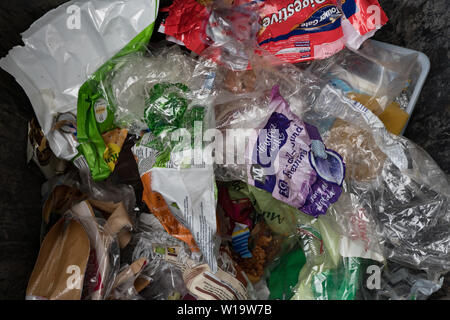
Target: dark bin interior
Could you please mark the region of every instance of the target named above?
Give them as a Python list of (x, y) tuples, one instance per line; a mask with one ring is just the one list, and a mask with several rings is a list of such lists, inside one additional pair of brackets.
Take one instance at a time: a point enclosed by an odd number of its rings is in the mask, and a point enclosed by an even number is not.
[[(26, 165), (27, 122), (33, 117), (33, 110), (27, 96), (11, 75), (1, 69), (0, 74), (0, 173), (2, 184), (1, 188), (0, 217), (0, 299), (24, 299), (27, 283), (39, 251), (39, 236), (41, 224), (41, 199), (40, 188), (45, 179), (34, 164)], [(450, 105), (448, 95), (448, 84), (450, 80), (450, 69), (448, 48), (450, 32), (448, 24), (450, 17), (447, 0), (428, 1), (424, 0), (379, 0), (390, 20), (376, 35), (375, 39), (424, 52), (431, 60), (431, 69), (405, 134), (410, 139), (422, 147), (431, 155), (446, 174), (450, 172)], [(26, 30), (31, 24), (45, 13), (67, 1), (61, 0), (17, 0), (15, 1), (1, 1), (0, 6), (0, 57), (4, 57), (12, 47), (21, 43), (20, 33)], [(448, 298), (450, 293), (447, 279), (442, 289), (433, 295), (432, 298)], [(162, 36), (155, 32), (152, 40), (158, 40)]]

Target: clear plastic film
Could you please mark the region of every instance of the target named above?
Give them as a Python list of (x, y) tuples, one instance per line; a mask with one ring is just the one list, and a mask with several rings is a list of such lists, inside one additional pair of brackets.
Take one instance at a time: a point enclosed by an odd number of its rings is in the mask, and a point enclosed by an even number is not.
[(376, 264), (372, 265), (372, 269), (375, 266), (380, 268), (381, 272), (381, 276), (379, 282), (377, 283), (370, 279), (368, 274), (363, 275), (363, 283), (369, 283), (373, 286), (377, 284), (380, 290), (371, 290), (366, 286), (362, 286), (360, 293), (359, 291), (358, 299), (375, 300), (423, 300), (428, 299), (431, 295), (442, 287), (443, 283), (443, 278), (437, 279), (423, 271), (417, 270), (389, 261), (385, 265)]
[(49, 224), (51, 216), (54, 214), (62, 215), (72, 206), (81, 201), (89, 198), (99, 201), (114, 203), (122, 203), (133, 225), (136, 221), (135, 209), (136, 205), (136, 197), (132, 187), (125, 184), (115, 184), (111, 181), (95, 182), (93, 181), (88, 168), (84, 167), (85, 170), (76, 171), (72, 170), (63, 175), (54, 177), (42, 185), (41, 192), (42, 196), (45, 201), (43, 209), (43, 224)]
[[(216, 127), (221, 130), (241, 128), (246, 129), (260, 129), (280, 106), (270, 106), (274, 101), (273, 88), (278, 84), (278, 89), (286, 109), (308, 125), (315, 127), (318, 132), (308, 133), (309, 139), (305, 144), (309, 146), (310, 164), (330, 157), (334, 151), (341, 158), (345, 168), (337, 199), (327, 204), (325, 213), (300, 224), (298, 235), (306, 257), (306, 263), (299, 273), (298, 282), (293, 290), (293, 299), (357, 299), (366, 285), (364, 278), (371, 266), (397, 263), (408, 271), (406, 278), (411, 286), (409, 293), (397, 294), (394, 289), (391, 295), (381, 294), (372, 298), (423, 298), (441, 287), (439, 277), (448, 271), (449, 182), (446, 176), (426, 153), (406, 138), (390, 133), (377, 115), (359, 102), (345, 95), (346, 91), (330, 83), (328, 69), (313, 68), (301, 71), (293, 66), (281, 63), (269, 55), (253, 55), (249, 52), (233, 51), (237, 39), (230, 38), (205, 52), (205, 56), (214, 58), (221, 66), (216, 77)], [(398, 61), (382, 53), (378, 55), (363, 47), (359, 55), (378, 69), (373, 82), (381, 82), (390, 88), (380, 96), (388, 100), (395, 98), (408, 74), (408, 67), (415, 57), (401, 58), (402, 71), (396, 65)], [(248, 164), (216, 164), (216, 176), (221, 180), (240, 180), (249, 184)], [(319, 176), (334, 184), (341, 171), (319, 165), (314, 168)], [(308, 210), (298, 205), (293, 208), (294, 218), (305, 217)], [(310, 141), (317, 139), (323, 143), (327, 157), (321, 157), (321, 148)], [(245, 58), (249, 61), (245, 70), (233, 62)], [(239, 150), (225, 148), (225, 155), (230, 154), (234, 157)], [(216, 52), (221, 50), (238, 55), (227, 54), (217, 58)], [(269, 190), (256, 186), (268, 198), (272, 197), (263, 190)], [(273, 212), (275, 204), (267, 208), (267, 212)], [(284, 200), (289, 208), (294, 204)]]
[(135, 274), (138, 273), (145, 261), (136, 261), (127, 272), (123, 271), (119, 272), (121, 250), (128, 246), (132, 237), (131, 230), (133, 230), (134, 226), (122, 202), (117, 203), (101, 201), (90, 199), (74, 206), (67, 212), (80, 221), (87, 233), (91, 242), (91, 250), (85, 277), (83, 289), (83, 299), (108, 299), (113, 290), (119, 290), (127, 280)]
[(163, 226), (155, 216), (151, 214), (141, 214), (138, 233), (134, 235), (131, 244), (133, 248), (132, 258), (133, 262), (144, 257), (147, 261), (147, 262), (142, 274), (151, 279), (159, 268), (161, 263), (167, 258), (170, 258), (166, 254), (167, 248), (177, 248), (177, 254), (175, 258), (170, 261), (176, 265), (182, 265), (186, 263), (187, 259), (191, 259), (198, 262), (203, 261), (201, 255), (198, 253), (191, 253), (182, 241), (168, 234), (165, 230)]
[(183, 279), (183, 275), (181, 270), (172, 264), (167, 262), (162, 262), (159, 267), (154, 274), (150, 283), (140, 294), (141, 297), (146, 300), (179, 300), (186, 296), (188, 293), (185, 283)]
[[(264, 220), (272, 232), (272, 237), (283, 235), (281, 245), (270, 244), (276, 255), (266, 252), (266, 260), (260, 260), (253, 265), (261, 268), (258, 279), (253, 276), (252, 264), (258, 256), (258, 247), (249, 240), (249, 248), (256, 257), (249, 259), (241, 259), (235, 253), (234, 258), (242, 267), (253, 283), (258, 299), (319, 299), (323, 300), (386, 299), (424, 299), (440, 288), (443, 281), (434, 275), (385, 259), (381, 250), (372, 217), (362, 212), (353, 212), (348, 194), (344, 193), (337, 203), (331, 206), (327, 215), (315, 219), (269, 196), (263, 191), (239, 182), (226, 183), (233, 203), (242, 204), (246, 197), (250, 198), (257, 215)], [(253, 221), (259, 221), (254, 216), (250, 215)], [(256, 235), (252, 230), (252, 238)]]
[(118, 238), (111, 222), (106, 220), (102, 217), (96, 217), (92, 208), (88, 202), (82, 201), (71, 208), (48, 232), (41, 246), (39, 258), (34, 267), (32, 276), (29, 281), (27, 291), (27, 299), (72, 300), (86, 299), (91, 300), (100, 300), (108, 297), (119, 268), (120, 247)]
[[(215, 153), (216, 177), (226, 180), (239, 179), (270, 192), (275, 197), (305, 211), (314, 216), (325, 213), (329, 204), (335, 202), (339, 196), (345, 168), (339, 155), (326, 148), (316, 127), (306, 123), (295, 113), (296, 109), (302, 110), (312, 103), (320, 91), (320, 81), (298, 72), (291, 65), (285, 64), (264, 52), (254, 53), (255, 39), (255, 31), (251, 24), (257, 23), (258, 19), (251, 13), (228, 9), (220, 9), (212, 13), (217, 22), (215, 29), (218, 34), (233, 35), (218, 37), (218, 41), (205, 50), (204, 57), (214, 59), (221, 66), (216, 78), (215, 87), (217, 92), (215, 102), (216, 126)], [(320, 188), (326, 189), (325, 194), (319, 195), (315, 192)], [(329, 172), (325, 180), (317, 171)], [(314, 203), (325, 202), (319, 207), (314, 209)], [(330, 166), (336, 166), (337, 170), (330, 172)], [(309, 157), (315, 157), (310, 165)], [(328, 181), (333, 181), (336, 185), (331, 185)], [(330, 155), (326, 160), (325, 153)]]
[[(133, 250), (132, 259), (144, 258), (149, 262), (143, 270), (141, 276), (147, 278), (149, 283), (139, 295), (145, 299), (170, 300), (188, 299), (205, 300), (241, 300), (246, 299), (250, 296), (249, 289), (249, 283), (244, 273), (233, 260), (228, 249), (222, 247), (217, 257), (218, 270), (213, 272), (202, 255), (198, 253), (192, 253), (183, 242), (167, 234), (163, 227), (153, 215), (143, 214), (141, 220), (140, 232), (134, 238), (132, 242)], [(226, 285), (217, 285), (217, 280)]]
[(147, 262), (146, 258), (141, 258), (128, 265), (129, 264), (122, 265), (113, 285), (110, 296), (109, 295), (108, 299), (113, 300), (142, 300), (139, 296), (139, 292), (144, 289), (147, 284), (148, 286), (148, 280), (141, 276), (141, 274)]
[[(448, 246), (449, 236), (448, 230), (449, 216), (449, 185), (447, 177), (424, 151), (406, 138), (390, 134), (375, 115), (360, 104), (345, 97), (341, 91), (327, 85), (307, 118), (320, 127), (320, 123), (333, 117), (338, 118), (331, 129), (325, 133), (325, 141), (333, 141), (332, 146), (343, 155), (347, 168), (347, 192), (355, 213), (360, 212), (364, 215), (366, 222), (370, 222), (380, 244), (383, 256), (390, 261), (415, 269), (426, 271), (430, 278), (434, 281), (449, 270), (448, 260), (449, 254)], [(342, 141), (338, 142), (337, 132), (341, 132)], [(358, 135), (352, 134), (357, 130)], [(339, 201), (333, 208), (337, 208)], [(339, 131), (334, 130), (339, 126)]]
[(167, 95), (171, 94), (187, 99), (193, 99), (197, 93), (190, 90), (201, 90), (203, 87), (194, 87), (196, 79), (192, 77), (197, 62), (176, 46), (171, 46), (145, 52), (140, 52), (124, 56), (118, 60), (115, 68), (108, 73), (104, 83), (104, 87), (110, 87), (110, 98), (116, 106), (115, 115), (115, 123), (121, 127), (129, 129), (130, 133), (138, 134), (149, 129), (151, 123), (151, 130), (161, 130), (156, 123), (152, 123), (148, 117), (148, 113), (157, 113), (161, 117), (166, 117), (171, 125), (176, 126), (186, 110), (192, 107), (182, 105), (170, 115), (168, 109), (154, 109), (158, 106), (150, 103), (157, 98), (155, 90), (159, 89), (162, 83), (173, 84), (180, 83), (180, 85), (168, 88)]
[(215, 238), (215, 186), (212, 163), (203, 159), (203, 141), (197, 139), (197, 134), (201, 136), (206, 129), (214, 127), (214, 115), (212, 111), (212, 101), (214, 94), (211, 87), (215, 77), (215, 63), (208, 62), (201, 64), (174, 45), (131, 54), (120, 57), (102, 82), (105, 94), (115, 110), (115, 123), (135, 134), (143, 135), (132, 149), (136, 159), (144, 190), (143, 198), (152, 213), (158, 217), (168, 232), (177, 236), (188, 244), (193, 251), (201, 251), (205, 256), (212, 269), (216, 270), (216, 256), (219, 242)]

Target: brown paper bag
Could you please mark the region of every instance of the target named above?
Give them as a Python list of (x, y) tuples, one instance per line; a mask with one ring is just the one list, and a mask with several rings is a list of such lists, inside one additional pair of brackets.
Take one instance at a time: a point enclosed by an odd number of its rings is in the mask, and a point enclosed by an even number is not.
[[(109, 257), (108, 252), (111, 246), (112, 236), (117, 235), (121, 248), (125, 247), (131, 239), (132, 222), (125, 208), (123, 203), (104, 202), (90, 199), (73, 205), (67, 212), (77, 220), (69, 220), (62, 217), (49, 232), (42, 243), (41, 250), (30, 280), (27, 295), (27, 299), (81, 299), (83, 284), (91, 249), (95, 250), (98, 268), (100, 286), (92, 295), (92, 299), (104, 299), (105, 289), (103, 282), (110, 269)], [(43, 218), (48, 220), (50, 213), (54, 211), (59, 212), (68, 205), (62, 199), (81, 200), (84, 196), (75, 189), (65, 186), (55, 189), (43, 210)], [(107, 220), (105, 226), (100, 226), (94, 214), (93, 208), (98, 209)]]
[[(113, 280), (113, 271), (109, 252), (114, 239), (113, 237), (117, 235), (120, 247), (124, 248), (128, 244), (131, 238), (131, 234), (129, 230), (132, 228), (132, 223), (124, 206), (123, 203), (104, 202), (91, 199), (81, 202), (72, 207), (68, 212), (78, 219), (79, 219), (85, 230), (90, 240), (91, 247), (95, 252), (95, 260), (96, 269), (90, 271), (96, 273), (88, 276), (91, 282), (97, 283), (91, 288), (86, 288), (91, 300), (99, 300), (107, 298)], [(107, 219), (104, 226), (99, 225), (94, 213), (94, 208), (100, 211), (103, 217)]]
[(79, 300), (81, 297), (83, 281), (90, 250), (89, 238), (81, 224), (74, 220), (70, 220), (61, 218), (52, 228), (46, 236), (41, 246), (38, 258), (29, 281), (26, 293), (26, 299)]

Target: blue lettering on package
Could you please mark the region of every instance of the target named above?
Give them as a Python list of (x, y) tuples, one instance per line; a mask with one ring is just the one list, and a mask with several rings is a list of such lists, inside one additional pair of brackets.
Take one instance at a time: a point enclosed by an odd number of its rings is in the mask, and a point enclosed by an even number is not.
[(288, 183), (282, 180), (280, 180), (278, 185), (279, 189), (279, 191), (280, 195), (285, 196), (283, 197), (289, 198), (289, 188)]
[(307, 19), (303, 23), (299, 24), (296, 28), (287, 34), (272, 38), (266, 39), (258, 44), (261, 45), (272, 42), (275, 42), (288, 39), (292, 36), (305, 34), (316, 33), (338, 29), (341, 25), (341, 19), (342, 13), (338, 7), (334, 5), (326, 5), (321, 8), (315, 12)]
[[(274, 161), (275, 160), (280, 149), (286, 144), (288, 136), (286, 130), (290, 127), (291, 121), (284, 115), (280, 113), (274, 112), (263, 129), (264, 129), (258, 137), (254, 157), (256, 156), (256, 161), (257, 165), (252, 165), (252, 172), (258, 173), (263, 171), (263, 168), (268, 168), (272, 166)], [(276, 175), (267, 175), (255, 180), (255, 186), (272, 193), (276, 184)]]
[(258, 137), (257, 142), (256, 154), (257, 158), (256, 159), (257, 163), (263, 167), (270, 167), (273, 161), (282, 147), (287, 141), (288, 135), (286, 131), (290, 126), (291, 122), (286, 116), (280, 113), (274, 112), (269, 119), (264, 129)]

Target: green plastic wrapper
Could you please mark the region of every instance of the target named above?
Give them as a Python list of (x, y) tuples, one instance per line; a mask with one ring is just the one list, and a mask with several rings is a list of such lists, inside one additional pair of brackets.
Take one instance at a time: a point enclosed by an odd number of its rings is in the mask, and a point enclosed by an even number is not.
[(354, 300), (356, 296), (359, 285), (361, 281), (361, 269), (362, 263), (361, 258), (343, 258), (342, 263), (335, 269), (327, 270), (313, 276), (313, 284), (312, 286), (314, 294), (314, 298), (317, 300)]
[[(111, 88), (104, 84), (109, 72), (115, 68), (120, 61), (120, 58), (133, 53), (146, 50), (146, 46), (149, 41), (154, 29), (154, 22), (153, 22), (139, 34), (124, 48), (95, 72), (81, 87), (78, 94), (77, 115), (77, 137), (79, 144), (78, 151), (83, 155), (87, 162), (91, 172), (94, 181), (104, 180), (111, 174), (111, 170), (104, 159), (104, 155), (106, 147), (102, 137), (102, 134), (115, 128), (114, 117), (114, 102), (110, 93)], [(159, 5), (156, 5), (156, 11)]]
[(278, 266), (273, 269), (267, 282), (270, 293), (269, 299), (284, 300), (289, 300), (293, 295), (292, 289), (297, 283), (299, 274), (301, 269), (306, 262), (306, 256), (301, 248), (297, 248), (282, 256)]

